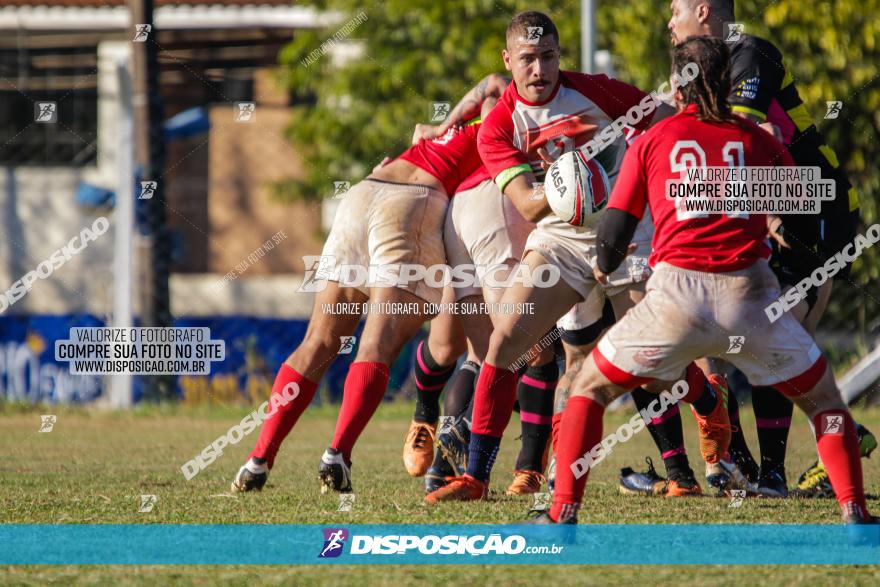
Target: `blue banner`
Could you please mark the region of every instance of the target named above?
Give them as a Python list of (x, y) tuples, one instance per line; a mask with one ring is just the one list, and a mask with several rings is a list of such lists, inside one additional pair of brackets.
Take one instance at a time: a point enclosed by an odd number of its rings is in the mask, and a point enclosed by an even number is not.
[(880, 526), (796, 525), (591, 525), (569, 526), (484, 525), (340, 525), (334, 526), (282, 525), (0, 525), (0, 564), (443, 564), (578, 564), (582, 565), (653, 564), (822, 564), (880, 564)]
[[(206, 402), (240, 405), (244, 403), (256, 405), (269, 396), (275, 375), (280, 365), (302, 341), (309, 323), (304, 319), (278, 319), (241, 316), (218, 316), (214, 317), (180, 317), (174, 320), (173, 327), (209, 327), (212, 338), (225, 341), (225, 361), (212, 363), (210, 375), (179, 376), (175, 378), (180, 399), (188, 405)], [(69, 373), (70, 363), (56, 360), (54, 353), (55, 341), (69, 339), (71, 328), (106, 326), (104, 321), (92, 315), (0, 315), (0, 400), (55, 404), (89, 403), (101, 397), (105, 377), (96, 375), (73, 375)], [(326, 397), (333, 401), (340, 399), (348, 367), (356, 356), (357, 346), (357, 341), (347, 354), (340, 353), (325, 374), (323, 384)], [(395, 395), (410, 375), (415, 346), (425, 335), (420, 332), (403, 350), (392, 368), (388, 395)], [(134, 402), (139, 401), (143, 393), (143, 378), (135, 377)], [(360, 339), (361, 324), (355, 333), (356, 340)]]

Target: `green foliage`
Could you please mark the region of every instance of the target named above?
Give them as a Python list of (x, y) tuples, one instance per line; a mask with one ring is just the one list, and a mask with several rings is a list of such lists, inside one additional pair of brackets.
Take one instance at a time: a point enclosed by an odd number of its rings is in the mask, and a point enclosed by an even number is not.
[[(312, 3), (317, 9), (339, 11), (341, 19), (323, 30), (299, 32), (281, 54), (284, 75), (300, 104), (294, 108), (289, 135), (305, 165), (305, 178), (275, 187), (280, 198), (320, 198), (332, 193), (333, 181), (359, 181), (385, 155), (395, 156), (407, 148), (414, 124), (429, 121), (431, 102), (455, 102), (487, 73), (503, 70), (500, 53), (504, 45), (504, 31), (511, 16), (522, 9), (544, 10), (553, 18), (560, 30), (564, 68), (578, 69), (580, 1), (564, 3), (478, 0), (388, 0), (367, 5), (353, 0), (325, 0)], [(838, 0), (827, 2), (737, 0), (737, 20), (745, 24), (746, 32), (767, 38), (780, 47), (806, 105), (858, 188), (865, 226), (880, 221), (877, 199), (880, 194), (880, 54), (878, 47), (880, 0)], [(598, 3), (598, 46), (612, 53), (618, 77), (648, 90), (656, 88), (669, 74), (668, 4), (651, 0), (603, 0)], [(847, 295), (835, 295), (830, 323), (864, 332), (880, 328), (880, 247), (869, 249), (857, 263)], [(303, 62), (361, 11), (367, 18), (347, 37), (364, 48), (362, 56), (339, 66), (330, 53)], [(825, 101), (843, 100), (843, 112), (838, 120), (824, 120)]]

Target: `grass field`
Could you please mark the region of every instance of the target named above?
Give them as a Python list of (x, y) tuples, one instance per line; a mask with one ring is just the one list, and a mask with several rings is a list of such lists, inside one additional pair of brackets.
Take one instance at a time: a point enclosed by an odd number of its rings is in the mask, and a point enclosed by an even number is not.
[[(182, 409), (174, 407), (143, 407), (127, 413), (107, 413), (59, 407), (36, 410), (0, 405), (0, 522), (68, 524), (143, 523), (223, 524), (504, 523), (522, 519), (532, 500), (503, 496), (518, 448), (518, 421), (515, 415), (495, 468), (492, 499), (486, 503), (424, 505), (422, 480), (409, 478), (403, 470), (400, 452), (412, 406), (405, 403), (384, 404), (354, 452), (353, 482), (357, 498), (352, 512), (337, 512), (338, 496), (319, 494), (315, 471), (320, 454), (329, 442), (335, 421), (334, 407), (313, 408), (304, 416), (281, 451), (266, 489), (261, 494), (229, 495), (229, 482), (257, 438), (256, 431), (187, 483), (179, 467), (242, 418), (247, 408)], [(739, 508), (728, 508), (729, 499), (705, 498), (680, 500), (624, 497), (616, 493), (617, 476), (622, 465), (642, 469), (645, 455), (657, 456), (645, 430), (620, 447), (592, 472), (581, 523), (838, 523), (838, 509), (832, 500), (748, 500)], [(32, 566), (0, 568), (0, 584), (149, 584), (174, 582), (184, 584), (362, 584), (395, 585), (433, 583), (463, 577), (456, 567), (335, 567), (212, 567)], [(721, 570), (695, 567), (505, 567), (475, 567), (482, 582), (532, 585), (542, 578), (564, 577), (563, 584), (604, 584), (643, 580), (733, 585), (772, 573), (774, 584), (816, 583), (878, 584), (879, 567), (734, 567)], [(815, 459), (815, 446), (805, 417), (796, 414), (788, 454), (789, 483)], [(863, 461), (870, 508), (880, 511), (880, 470), (873, 461)], [(880, 410), (856, 411), (856, 417), (871, 429), (880, 430)], [(689, 455), (699, 455), (693, 418), (684, 416)], [(38, 433), (41, 413), (53, 413), (59, 417), (51, 433)], [(156, 494), (158, 501), (151, 513), (138, 513), (140, 494)], [(751, 409), (743, 409), (743, 421), (751, 446), (757, 447)], [(606, 431), (629, 418), (629, 410), (606, 416)], [(723, 563), (723, 545), (718, 544), (718, 560)]]

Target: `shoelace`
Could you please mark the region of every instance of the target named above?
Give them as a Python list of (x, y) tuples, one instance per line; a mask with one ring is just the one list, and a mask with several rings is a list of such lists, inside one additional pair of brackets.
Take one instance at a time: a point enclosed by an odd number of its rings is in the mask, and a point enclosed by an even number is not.
[(412, 441), (413, 447), (420, 449), (424, 447), (426, 442), (430, 439), (430, 442), (433, 443), (433, 434), (430, 428), (425, 425), (421, 425), (410, 432), (410, 437), (415, 436), (415, 437)]
[(515, 483), (518, 481), (532, 488), (539, 488), (544, 481), (544, 477), (542, 474), (532, 471), (520, 470), (522, 471), (516, 471), (516, 476)]

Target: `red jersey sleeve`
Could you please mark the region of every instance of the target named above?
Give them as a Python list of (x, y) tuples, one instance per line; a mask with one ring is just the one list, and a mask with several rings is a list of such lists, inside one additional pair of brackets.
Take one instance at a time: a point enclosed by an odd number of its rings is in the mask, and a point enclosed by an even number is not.
[(477, 140), (478, 151), (487, 170), (502, 192), (508, 183), (519, 174), (531, 171), (531, 167), (525, 154), (514, 146), (514, 128), (510, 110), (499, 105), (494, 108), (481, 125)]
[(648, 187), (647, 174), (644, 162), (644, 145), (647, 141), (643, 139), (633, 147), (629, 148), (624, 156), (618, 176), (607, 206), (624, 211), (639, 219), (643, 217), (648, 200)]

